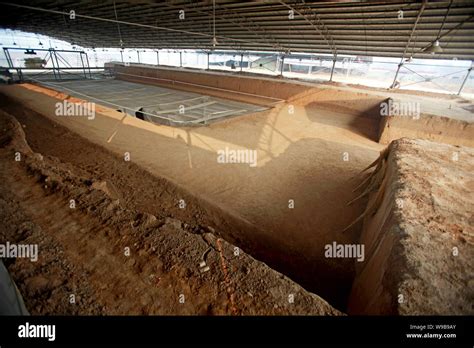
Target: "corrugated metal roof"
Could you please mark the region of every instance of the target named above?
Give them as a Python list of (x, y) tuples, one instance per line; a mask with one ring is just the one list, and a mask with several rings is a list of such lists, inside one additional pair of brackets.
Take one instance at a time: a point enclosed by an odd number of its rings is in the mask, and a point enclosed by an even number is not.
[[(310, 1), (263, 1), (243, 2), (220, 0), (215, 2), (215, 17), (213, 1), (171, 1), (161, 2), (139, 1), (60, 1), (40, 0), (29, 2), (27, 6), (2, 4), (0, 14), (0, 26), (48, 35), (87, 47), (120, 47), (122, 42), (124, 48), (215, 49), (305, 52), (395, 57), (410, 56), (417, 58), (474, 59), (474, 0), (434, 1), (340, 1), (332, 2)], [(438, 38), (443, 52), (432, 55), (422, 51)], [(75, 10), (76, 18), (71, 20), (68, 15), (71, 10)], [(214, 19), (217, 45), (213, 47)], [(180, 19), (180, 10), (184, 11), (184, 19)]]

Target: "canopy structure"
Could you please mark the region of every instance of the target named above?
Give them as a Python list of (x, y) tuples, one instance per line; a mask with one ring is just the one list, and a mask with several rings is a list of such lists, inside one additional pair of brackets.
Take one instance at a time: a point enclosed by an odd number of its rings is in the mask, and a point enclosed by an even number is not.
[(474, 4), (473, 0), (427, 1), (289, 1), (179, 1), (154, 2), (150, 1), (62, 1), (40, 0), (31, 1), (27, 4), (1, 3), (0, 22), (1, 27), (47, 35), (86, 47), (107, 47), (169, 49), (231, 50), (246, 51), (301, 52), (343, 55), (453, 59), (474, 59)]

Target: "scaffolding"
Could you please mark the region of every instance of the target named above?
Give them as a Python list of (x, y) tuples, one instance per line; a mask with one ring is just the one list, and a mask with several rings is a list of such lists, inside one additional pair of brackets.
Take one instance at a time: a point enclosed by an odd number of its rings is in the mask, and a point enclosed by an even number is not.
[[(36, 78), (41, 75), (49, 74), (54, 76), (54, 80), (59, 80), (64, 79), (64, 75), (73, 76), (79, 79), (93, 79), (91, 70), (104, 70), (100, 67), (90, 67), (87, 53), (83, 51), (71, 50), (60, 50), (53, 48), (46, 49), (42, 48), (3, 47), (3, 49), (8, 65), (8, 70), (14, 70), (19, 81), (23, 81), (30, 78)], [(25, 66), (20, 66), (14, 63), (11, 55), (11, 51), (19, 51), (26, 55), (37, 56), (38, 52), (44, 52), (44, 56), (38, 59), (33, 63), (25, 63)], [(79, 66), (72, 66), (62, 54), (67, 53), (78, 55), (81, 65)], [(29, 62), (26, 58), (24, 62)], [(33, 74), (26, 73), (31, 71)], [(46, 66), (51, 63), (50, 67)]]

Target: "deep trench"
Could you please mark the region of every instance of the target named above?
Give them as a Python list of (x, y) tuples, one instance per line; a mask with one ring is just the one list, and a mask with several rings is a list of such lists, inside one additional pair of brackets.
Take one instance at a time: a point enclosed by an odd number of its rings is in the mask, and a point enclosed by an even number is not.
[[(270, 245), (263, 243), (253, 244), (238, 236), (240, 232), (235, 228), (233, 220), (225, 221), (221, 226), (213, 226), (225, 239), (241, 248), (255, 258), (266, 263), (272, 268), (287, 276), (307, 290), (321, 297), (327, 301), (334, 307), (346, 313), (348, 299), (354, 277), (354, 263), (347, 264), (343, 272), (339, 273), (332, 270), (325, 270), (325, 265), (308, 263), (303, 255), (289, 254), (284, 250), (279, 249), (279, 245)], [(82, 161), (73, 154), (83, 154), (84, 150), (81, 146), (84, 142), (89, 142), (92, 148), (97, 146), (62, 126), (57, 124), (38, 113), (25, 107), (17, 101), (0, 94), (0, 108), (16, 117), (19, 122), (25, 126), (26, 139), (33, 151), (46, 155), (51, 155), (57, 157), (63, 162), (67, 162), (86, 170), (94, 167), (94, 175), (98, 174), (107, 180), (116, 181), (117, 176), (126, 176), (126, 174), (118, 172), (113, 173), (107, 172), (107, 168), (100, 167), (100, 161)], [(193, 216), (180, 216), (180, 210), (170, 205), (166, 213), (171, 216), (175, 216), (192, 226), (199, 225), (206, 226), (208, 221), (206, 216), (201, 216), (199, 221), (193, 221)], [(48, 143), (49, 139), (63, 138), (67, 134), (67, 151)], [(157, 179), (147, 173), (140, 180), (151, 187), (157, 186), (152, 181)], [(39, 118), (44, 126), (40, 131), (33, 122), (33, 118)], [(351, 233), (359, 239), (361, 224), (358, 224)], [(118, 157), (105, 149), (100, 148), (110, 156)], [(76, 142), (75, 139), (82, 139)], [(120, 189), (120, 185), (115, 184)]]

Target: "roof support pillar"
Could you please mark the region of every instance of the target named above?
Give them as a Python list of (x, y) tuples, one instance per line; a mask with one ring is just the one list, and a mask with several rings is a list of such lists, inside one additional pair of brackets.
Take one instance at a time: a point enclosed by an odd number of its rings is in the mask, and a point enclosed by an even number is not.
[(241, 53), (240, 68), (240, 72), (242, 72), (243, 58), (243, 53)]
[(427, 2), (427, 0), (423, 0), (422, 4), (417, 15), (416, 19), (414, 23), (408, 40), (406, 44), (395, 75), (394, 80), (390, 88), (395, 88), (397, 79), (400, 69), (403, 65), (404, 61), (404, 59), (407, 53), (413, 37), (416, 31), (417, 26), (421, 18), (426, 6)]
[[(55, 61), (56, 61), (57, 70), (57, 74), (60, 80), (61, 78), (60, 67), (56, 52), (53, 48), (52, 51), (52, 56), (53, 56)], [(54, 68), (54, 65), (53, 66)]]
[[(8, 64), (10, 68), (14, 68), (14, 65), (9, 52), (8, 48), (3, 48), (5, 56), (7, 60)], [(23, 81), (23, 75), (21, 69), (16, 69), (18, 77), (20, 81)]]
[(284, 53), (281, 57), (281, 63), (280, 76), (283, 76), (284, 66), (284, 61), (285, 57)]
[(394, 79), (391, 86), (389, 87), (392, 89), (396, 87), (397, 80), (400, 69), (403, 65), (403, 62), (400, 62), (398, 65)]
[(81, 65), (82, 65), (84, 75), (85, 79), (87, 79), (87, 75), (85, 66), (82, 52), (80, 52)]
[(333, 78), (333, 74), (334, 72), (335, 66), (337, 59), (337, 53), (335, 56), (334, 54), (333, 61), (330, 77), (329, 81), (332, 82)]
[(157, 55), (157, 65), (159, 65), (159, 50), (156, 51)]
[(90, 69), (90, 65), (87, 53), (84, 52), (85, 58), (86, 58), (87, 66), (89, 72), (89, 76), (92, 80), (91, 70)]
[(209, 70), (209, 64), (210, 56), (210, 52), (207, 52), (207, 70)]
[(458, 95), (460, 95), (468, 78), (469, 78), (472, 68), (472, 65), (468, 70), (466, 75), (460, 88), (457, 94)]
[(50, 58), (53, 68), (53, 72), (55, 80), (59, 79), (58, 78), (56, 70), (56, 65), (55, 60), (53, 54), (53, 50), (51, 47), (49, 50)]

